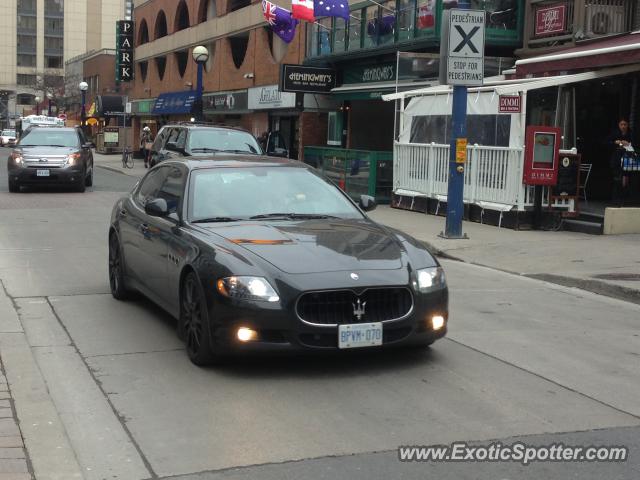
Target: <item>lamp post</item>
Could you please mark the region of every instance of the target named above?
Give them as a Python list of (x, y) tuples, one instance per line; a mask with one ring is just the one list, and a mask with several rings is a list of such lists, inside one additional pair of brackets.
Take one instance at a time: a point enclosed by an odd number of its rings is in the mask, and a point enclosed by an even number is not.
[(51, 117), (51, 104), (53, 96), (51, 93), (47, 93), (46, 96), (48, 100), (48, 116)]
[(86, 93), (88, 89), (88, 85), (85, 81), (79, 83), (79, 88), (81, 92), (81, 126), (84, 131), (84, 129), (86, 121)]
[(36, 103), (36, 107), (37, 115), (40, 115), (40, 107), (41, 97), (37, 96), (36, 95), (35, 99), (34, 99)]
[(197, 77), (196, 100), (195, 116), (197, 121), (203, 121), (203, 103), (202, 99), (203, 93), (203, 72), (204, 64), (209, 60), (209, 52), (207, 48), (203, 46), (197, 46), (193, 49), (192, 56), (197, 65)]

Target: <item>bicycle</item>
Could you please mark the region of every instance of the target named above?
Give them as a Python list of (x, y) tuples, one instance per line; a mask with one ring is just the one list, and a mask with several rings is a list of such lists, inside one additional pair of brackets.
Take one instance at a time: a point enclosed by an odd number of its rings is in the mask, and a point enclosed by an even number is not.
[(131, 169), (134, 167), (134, 163), (133, 152), (127, 147), (126, 146), (123, 150), (122, 157), (122, 162), (123, 168), (127, 168)]

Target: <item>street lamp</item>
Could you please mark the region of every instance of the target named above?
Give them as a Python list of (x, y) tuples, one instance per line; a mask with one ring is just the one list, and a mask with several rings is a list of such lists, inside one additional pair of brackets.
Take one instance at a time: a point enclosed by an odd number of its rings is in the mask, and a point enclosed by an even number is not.
[(47, 93), (46, 95), (48, 100), (48, 116), (51, 117), (51, 104), (53, 96), (51, 93)]
[(86, 101), (86, 93), (88, 89), (88, 83), (87, 83), (83, 81), (79, 83), (79, 88), (81, 92), (82, 99), (81, 100), (81, 127), (84, 129), (85, 124), (86, 120), (86, 107), (85, 109)]
[(196, 46), (193, 50), (192, 55), (193, 59), (197, 64), (197, 78), (196, 101), (195, 117), (197, 121), (203, 121), (203, 102), (202, 98), (203, 94), (203, 72), (204, 64), (209, 60), (209, 50), (204, 46)]
[(37, 115), (40, 115), (40, 107), (41, 97), (37, 96), (36, 96), (34, 100), (35, 100), (36, 104)]

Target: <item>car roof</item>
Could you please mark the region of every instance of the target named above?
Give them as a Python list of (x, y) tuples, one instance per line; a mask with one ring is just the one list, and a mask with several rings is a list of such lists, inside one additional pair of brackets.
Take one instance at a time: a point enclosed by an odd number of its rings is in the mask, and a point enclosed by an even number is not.
[(77, 127), (63, 126), (52, 125), (48, 125), (34, 124), (36, 125), (32, 125), (28, 128), (36, 128), (39, 130), (45, 129), (49, 129), (67, 131), (77, 131), (78, 129)]
[(310, 168), (308, 165), (300, 161), (278, 157), (261, 156), (253, 155), (244, 155), (222, 156), (212, 156), (198, 157), (197, 159), (187, 158), (176, 160), (163, 161), (158, 165), (186, 165), (189, 170), (201, 170), (230, 167), (240, 168), (263, 167), (285, 167)]
[(173, 122), (165, 125), (161, 128), (170, 128), (179, 127), (191, 129), (207, 129), (230, 130), (237, 131), (246, 133), (250, 133), (249, 131), (241, 127), (234, 126), (222, 124), (218, 124), (197, 122)]

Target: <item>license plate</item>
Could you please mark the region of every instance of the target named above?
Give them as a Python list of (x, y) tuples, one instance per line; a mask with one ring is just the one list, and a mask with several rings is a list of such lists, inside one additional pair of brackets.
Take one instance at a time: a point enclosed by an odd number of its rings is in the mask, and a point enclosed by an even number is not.
[(373, 323), (346, 325), (339, 325), (338, 330), (338, 345), (340, 349), (355, 348), (382, 345), (383, 330), (381, 322)]
[(36, 173), (37, 176), (40, 177), (49, 177), (50, 175), (50, 171), (48, 170), (44, 170), (38, 169)]

